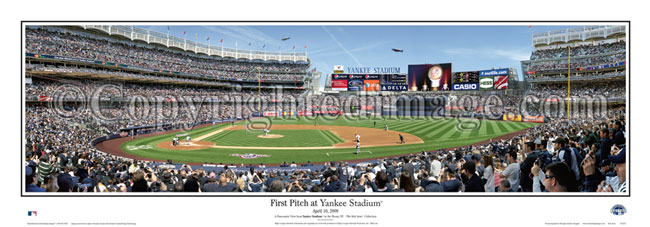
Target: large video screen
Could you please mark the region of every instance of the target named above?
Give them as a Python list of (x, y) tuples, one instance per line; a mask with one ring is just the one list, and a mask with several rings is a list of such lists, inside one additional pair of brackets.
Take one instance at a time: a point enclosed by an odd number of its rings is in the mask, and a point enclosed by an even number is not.
[(452, 63), (446, 63), (444, 64), (433, 64), (413, 65), (409, 65), (408, 70), (408, 91), (447, 91), (451, 89)]

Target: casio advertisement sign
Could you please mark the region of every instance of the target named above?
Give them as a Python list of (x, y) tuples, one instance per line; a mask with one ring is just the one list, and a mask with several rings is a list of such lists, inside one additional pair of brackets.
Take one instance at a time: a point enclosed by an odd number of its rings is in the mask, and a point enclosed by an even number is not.
[(479, 88), (477, 83), (468, 83), (466, 84), (453, 84), (452, 90), (478, 90), (478, 88)]

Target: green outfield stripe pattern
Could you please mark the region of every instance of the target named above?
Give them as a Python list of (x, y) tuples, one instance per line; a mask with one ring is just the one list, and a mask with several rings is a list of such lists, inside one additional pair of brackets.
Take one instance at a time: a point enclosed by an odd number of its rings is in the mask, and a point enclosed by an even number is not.
[[(399, 117), (395, 119), (348, 120), (343, 118), (332, 120), (318, 119), (318, 125), (330, 125), (384, 129), (384, 125), (388, 123), (390, 131), (397, 131), (411, 134), (422, 138), (425, 143), (393, 146), (361, 148), (370, 152), (364, 152), (358, 155), (353, 154), (356, 150), (352, 148), (313, 149), (307, 150), (287, 150), (282, 147), (326, 147), (346, 141), (328, 130), (272, 130), (270, 134), (282, 135), (285, 137), (272, 139), (256, 137), (265, 134), (261, 131), (225, 130), (202, 140), (213, 142), (217, 145), (234, 146), (277, 147), (277, 149), (269, 150), (234, 149), (210, 148), (187, 151), (164, 149), (156, 147), (158, 143), (169, 141), (177, 134), (188, 133), (193, 139), (230, 126), (230, 124), (218, 125), (214, 127), (210, 126), (185, 132), (179, 132), (139, 139), (135, 139), (122, 144), (121, 148), (128, 153), (141, 157), (162, 160), (172, 159), (176, 162), (219, 163), (246, 163), (250, 164), (291, 162), (292, 161), (299, 163), (308, 161), (315, 162), (367, 159), (418, 152), (422, 150), (432, 150), (469, 145), (478, 142), (538, 125), (537, 123), (493, 121), (489, 120), (482, 121), (478, 129), (460, 130), (456, 128), (459, 122), (472, 122), (472, 119), (432, 118), (424, 119)], [(298, 118), (285, 120), (279, 119), (272, 119), (273, 124), (295, 124), (314, 125), (314, 119)], [(244, 154), (251, 153), (270, 156), (248, 160), (232, 154)], [(377, 121), (377, 126), (373, 128), (373, 121)], [(237, 124), (246, 124), (242, 122)]]

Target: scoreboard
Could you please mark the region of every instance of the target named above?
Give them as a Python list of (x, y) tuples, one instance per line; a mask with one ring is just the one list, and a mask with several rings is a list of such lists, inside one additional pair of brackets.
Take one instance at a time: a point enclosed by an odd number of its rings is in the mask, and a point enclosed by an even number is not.
[(380, 79), (381, 89), (383, 91), (407, 91), (408, 89), (408, 79), (406, 74), (382, 74), (384, 75), (380, 75)]
[(408, 78), (406, 74), (331, 74), (332, 90), (347, 91), (408, 91)]

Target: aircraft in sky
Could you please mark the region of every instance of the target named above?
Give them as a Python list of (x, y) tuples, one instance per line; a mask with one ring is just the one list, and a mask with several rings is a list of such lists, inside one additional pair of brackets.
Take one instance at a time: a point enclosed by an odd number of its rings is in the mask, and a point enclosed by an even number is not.
[(404, 50), (402, 49), (396, 48), (392, 48), (392, 51), (395, 52), (404, 52)]
[(284, 37), (280, 40), (285, 41), (290, 39), (290, 37)]

